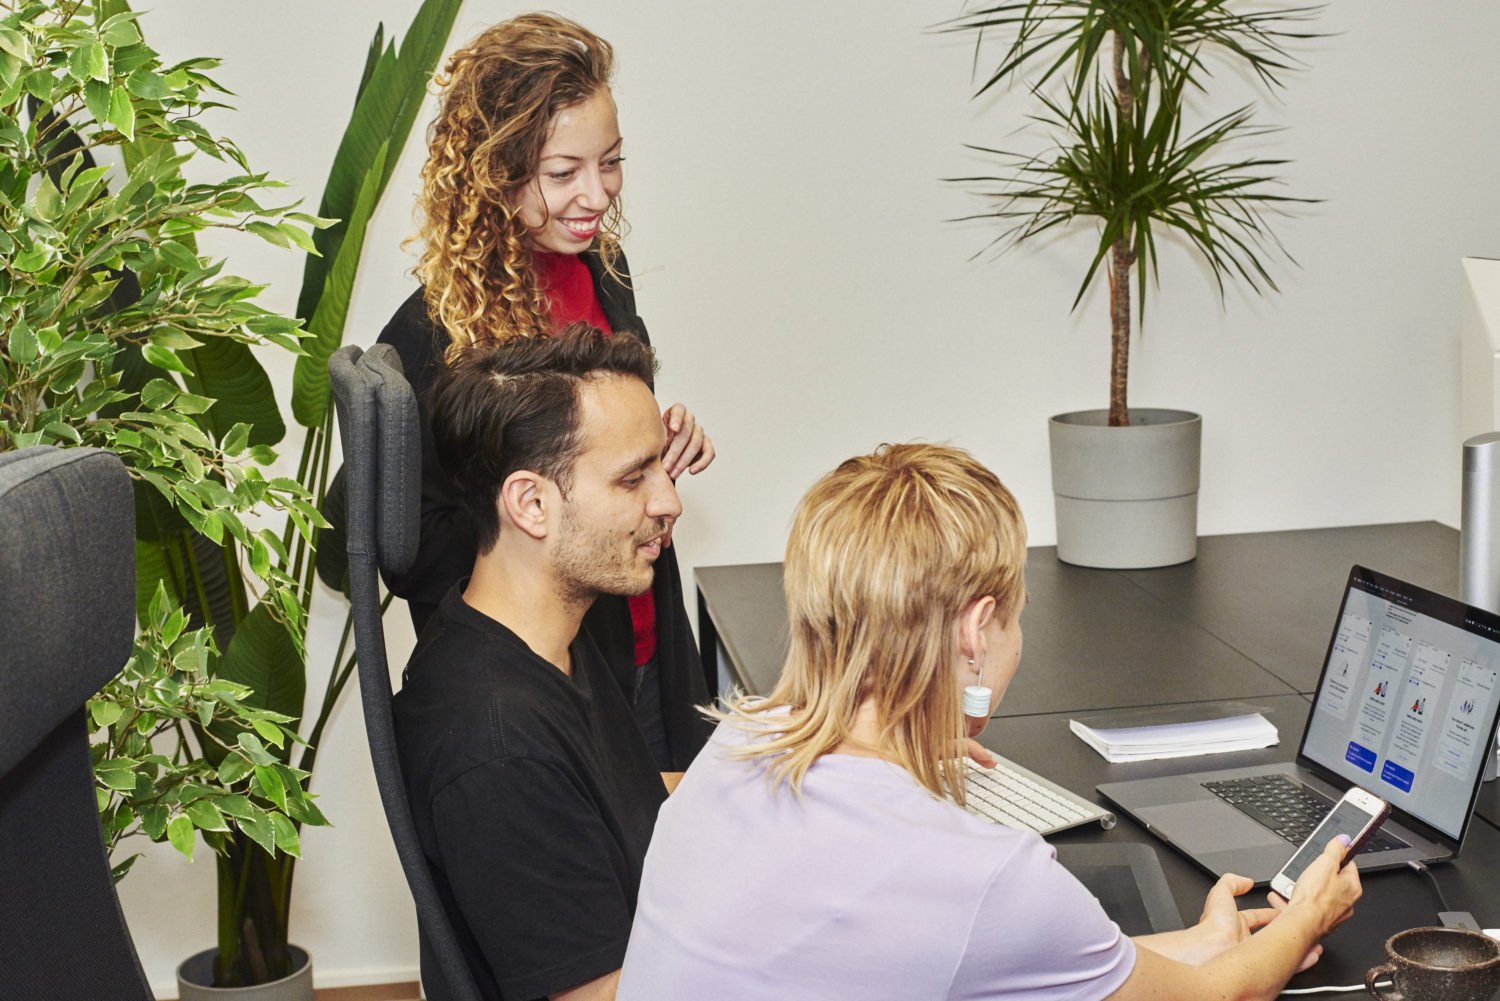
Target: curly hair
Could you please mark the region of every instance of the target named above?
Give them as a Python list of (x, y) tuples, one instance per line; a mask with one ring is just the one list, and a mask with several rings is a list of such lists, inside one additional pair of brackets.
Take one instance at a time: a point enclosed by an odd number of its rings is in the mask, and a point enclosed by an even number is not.
[[(574, 22), (554, 15), (534, 12), (494, 25), (452, 56), (434, 80), (443, 93), (440, 110), (428, 133), (428, 158), (422, 170), (423, 190), (419, 198), (419, 238), (425, 245), (416, 272), (424, 284), (428, 314), (450, 334), (449, 359), (476, 342), (551, 331), (546, 295), (535, 284), (528, 226), (519, 215), (521, 195), (527, 185), (536, 183), (538, 166), (555, 114), (607, 88), (614, 65), (610, 44)], [(614, 275), (623, 215), (615, 198), (601, 223), (597, 247), (606, 268)]]

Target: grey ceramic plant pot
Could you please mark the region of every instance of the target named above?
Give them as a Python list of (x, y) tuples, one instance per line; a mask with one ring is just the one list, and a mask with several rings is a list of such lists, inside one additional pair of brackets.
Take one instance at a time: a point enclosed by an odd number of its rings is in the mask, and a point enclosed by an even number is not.
[(213, 983), (216, 949), (209, 949), (194, 955), (181, 963), (177, 971), (179, 1001), (313, 1001), (312, 964), (308, 952), (292, 944), (289, 948), (296, 969), (289, 976), (270, 983), (247, 987), (219, 988), (205, 985)]
[(1049, 433), (1059, 559), (1067, 563), (1095, 568), (1134, 569), (1180, 564), (1195, 558), (1202, 416), (1186, 411), (1133, 407), (1128, 427), (1108, 427), (1105, 409), (1058, 414), (1049, 420)]

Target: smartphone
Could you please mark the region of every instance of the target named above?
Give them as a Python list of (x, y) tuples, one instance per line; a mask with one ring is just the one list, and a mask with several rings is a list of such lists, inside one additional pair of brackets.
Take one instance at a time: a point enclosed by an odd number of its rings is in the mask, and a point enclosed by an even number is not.
[(1347, 791), (1271, 882), (1271, 888), (1285, 899), (1291, 899), (1297, 878), (1321, 855), (1330, 840), (1343, 833), (1351, 839), (1344, 856), (1343, 864), (1347, 864), (1379, 827), (1390, 813), (1390, 803), (1355, 786)]

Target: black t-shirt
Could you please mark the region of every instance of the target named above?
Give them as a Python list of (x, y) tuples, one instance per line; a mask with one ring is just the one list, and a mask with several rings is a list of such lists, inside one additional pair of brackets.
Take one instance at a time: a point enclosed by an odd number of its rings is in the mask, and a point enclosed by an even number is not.
[(398, 749), (417, 830), (445, 902), (462, 920), (463, 946), (485, 997), (518, 1001), (565, 990), (620, 968), (625, 954), (644, 858), (665, 788), (623, 697), (592, 641), (582, 634), (571, 646), (572, 677), (537, 656), (509, 629), (463, 602), (461, 580), (442, 601), (415, 649), (394, 704)]

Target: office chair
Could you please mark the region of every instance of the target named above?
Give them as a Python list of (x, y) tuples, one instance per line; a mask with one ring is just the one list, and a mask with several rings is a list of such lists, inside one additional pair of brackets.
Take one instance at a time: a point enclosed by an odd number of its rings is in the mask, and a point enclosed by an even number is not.
[(102, 449), (38, 447), (0, 454), (0, 997), (46, 1001), (151, 1001), (152, 994), (131, 939), (114, 887), (98, 813), (84, 706), (88, 699), (121, 670), (131, 652), (135, 621), (134, 506), (129, 476), (118, 458)]
[(364, 353), (356, 346), (345, 346), (330, 358), (329, 367), (344, 455), (348, 568), (361, 698), (376, 779), (395, 846), (416, 905), (421, 940), (423, 981), (429, 1001), (481, 1001), (450, 917), (439, 896), (417, 835), (406, 793), (395, 742), (387, 653), (381, 617), (378, 572), (404, 572), (415, 558), (419, 534), (420, 450), (416, 399), (393, 347), (377, 344)]

